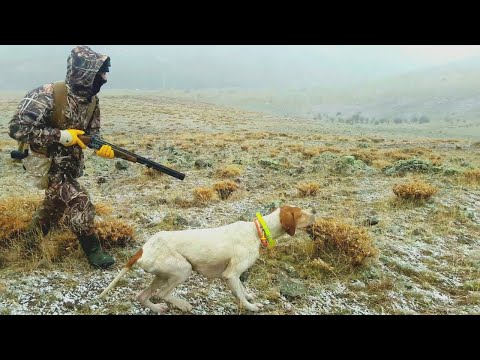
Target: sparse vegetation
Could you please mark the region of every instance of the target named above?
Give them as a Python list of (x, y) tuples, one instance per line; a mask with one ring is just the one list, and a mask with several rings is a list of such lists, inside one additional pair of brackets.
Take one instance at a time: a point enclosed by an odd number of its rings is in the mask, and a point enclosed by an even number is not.
[[(116, 168), (114, 163), (85, 152), (86, 176), (78, 180), (92, 193), (98, 217), (95, 222), (104, 246), (116, 259), (119, 265), (128, 260), (144, 239), (158, 231), (222, 225), (244, 216), (247, 222), (258, 209), (267, 214), (265, 204), (289, 204), (316, 209), (321, 220), (306, 231), (298, 229), (295, 237), (283, 236), (274, 249), (263, 250), (244, 284), (265, 306), (265, 313), (479, 313), (480, 300), (476, 297), (480, 255), (474, 245), (478, 238), (479, 219), (477, 208), (480, 160), (475, 141), (454, 137), (462, 131), (472, 136), (479, 127), (454, 115), (442, 126), (435, 117), (428, 115), (430, 122), (420, 123), (422, 113), (402, 116), (402, 123), (394, 124), (395, 115), (375, 116), (336, 111), (332, 114), (321, 113), (316, 121), (284, 116), (245, 111), (208, 103), (227, 96), (221, 89), (205, 98), (200, 90), (191, 90), (180, 99), (167, 92), (138, 92), (104, 95), (102, 117), (106, 140), (186, 173), (187, 177), (183, 182), (137, 164), (129, 164), (126, 170)], [(20, 304), (31, 285), (21, 285), (24, 279), (37, 276), (50, 277), (46, 285), (70, 294), (90, 295), (111, 278), (91, 271), (73, 234), (61, 225), (47, 236), (38, 236), (40, 248), (36, 254), (26, 251), (22, 234), (43, 194), (28, 187), (21, 177), (24, 170), (6, 156), (0, 162), (0, 276), (10, 281), (0, 298), (0, 313), (22, 312)], [(96, 308), (77, 304), (67, 307), (51, 293), (29, 301), (29, 309), (34, 313), (48, 313), (48, 303), (54, 303), (60, 313), (137, 313), (139, 307), (124, 298), (128, 291), (137, 292), (145, 281), (140, 270), (122, 279), (126, 285), (118, 294)], [(236, 313), (235, 309), (223, 305), (232, 301), (220, 282), (207, 283), (195, 273), (179, 295), (189, 301), (208, 294), (210, 303), (197, 302), (193, 313)], [(427, 201), (429, 192), (417, 186), (399, 187), (413, 181), (439, 186), (430, 196), (436, 201)], [(0, 147), (7, 155), (17, 144), (4, 133), (0, 138)], [(0, 108), (4, 114), (13, 110), (17, 102), (0, 96)], [(287, 285), (303, 288), (297, 295), (286, 294)], [(198, 96), (199, 101), (190, 101), (184, 96)], [(87, 290), (82, 290), (85, 283), (94, 284)], [(7, 118), (0, 116), (0, 122), (5, 126)], [(235, 88), (230, 95), (239, 96)], [(392, 193), (394, 186), (399, 195)]]
[(475, 168), (477, 169), (470, 169), (463, 172), (463, 178), (467, 183), (472, 184), (479, 185), (480, 183), (480, 168)]

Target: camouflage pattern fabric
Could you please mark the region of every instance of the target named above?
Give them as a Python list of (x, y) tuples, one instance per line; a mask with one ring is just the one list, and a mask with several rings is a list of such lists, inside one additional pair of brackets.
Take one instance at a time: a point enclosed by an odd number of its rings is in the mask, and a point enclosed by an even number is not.
[(52, 159), (52, 165), (49, 172), (49, 186), (46, 191), (46, 195), (43, 205), (34, 217), (48, 221), (47, 217), (53, 222), (57, 222), (62, 213), (66, 214), (67, 223), (76, 234), (88, 233), (93, 224), (95, 213), (94, 207), (90, 200), (87, 192), (75, 179), (83, 175), (84, 165), (84, 156), (81, 148), (76, 145), (67, 148), (57, 142), (60, 138), (60, 130), (72, 128), (85, 131), (86, 135), (100, 134), (100, 110), (98, 97), (91, 121), (86, 118), (88, 107), (92, 99), (91, 88), (96, 75), (108, 56), (96, 53), (86, 46), (79, 46), (73, 49), (67, 61), (67, 72), (65, 81), (67, 89), (67, 98), (65, 112), (65, 123), (61, 129), (52, 128), (51, 123), (54, 98), (53, 91), (53, 83), (46, 84), (27, 93), (20, 103), (13, 117), (9, 123), (9, 135), (15, 140), (28, 143), (33, 151), (46, 147), (49, 155)]
[(39, 225), (55, 226), (64, 216), (64, 223), (75, 235), (80, 236), (91, 235), (93, 232), (94, 219), (96, 214), (95, 208), (86, 189), (73, 178), (63, 177), (62, 174), (49, 174), (49, 186), (46, 190), (44, 200), (34, 215), (33, 222)]

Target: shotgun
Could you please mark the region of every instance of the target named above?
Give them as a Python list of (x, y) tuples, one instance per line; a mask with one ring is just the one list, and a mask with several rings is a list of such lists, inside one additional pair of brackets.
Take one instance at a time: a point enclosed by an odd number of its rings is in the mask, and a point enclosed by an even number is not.
[(93, 149), (98, 150), (104, 145), (109, 145), (114, 152), (114, 156), (128, 161), (142, 164), (148, 167), (167, 174), (180, 180), (182, 180), (185, 178), (185, 174), (179, 172), (170, 168), (169, 168), (143, 157), (105, 141), (96, 135), (91, 136), (81, 135), (77, 137), (88, 147)]

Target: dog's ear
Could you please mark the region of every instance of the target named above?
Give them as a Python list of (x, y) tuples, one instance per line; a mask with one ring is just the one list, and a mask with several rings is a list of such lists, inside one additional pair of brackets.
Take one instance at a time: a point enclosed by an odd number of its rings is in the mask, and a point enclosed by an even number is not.
[(294, 208), (286, 206), (280, 208), (280, 222), (282, 226), (285, 230), (290, 236), (294, 236), (295, 234), (296, 229), (297, 225), (296, 218), (296, 213), (297, 213)]

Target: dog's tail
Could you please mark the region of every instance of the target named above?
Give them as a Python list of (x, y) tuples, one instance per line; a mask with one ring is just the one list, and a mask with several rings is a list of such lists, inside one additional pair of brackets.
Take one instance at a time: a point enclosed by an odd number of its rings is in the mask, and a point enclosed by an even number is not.
[(139, 260), (143, 253), (143, 249), (142, 248), (136, 252), (129, 260), (124, 267), (108, 286), (100, 295), (99, 297), (102, 298), (106, 295), (107, 292), (113, 288), (120, 279), (122, 277), (126, 274), (135, 263)]

